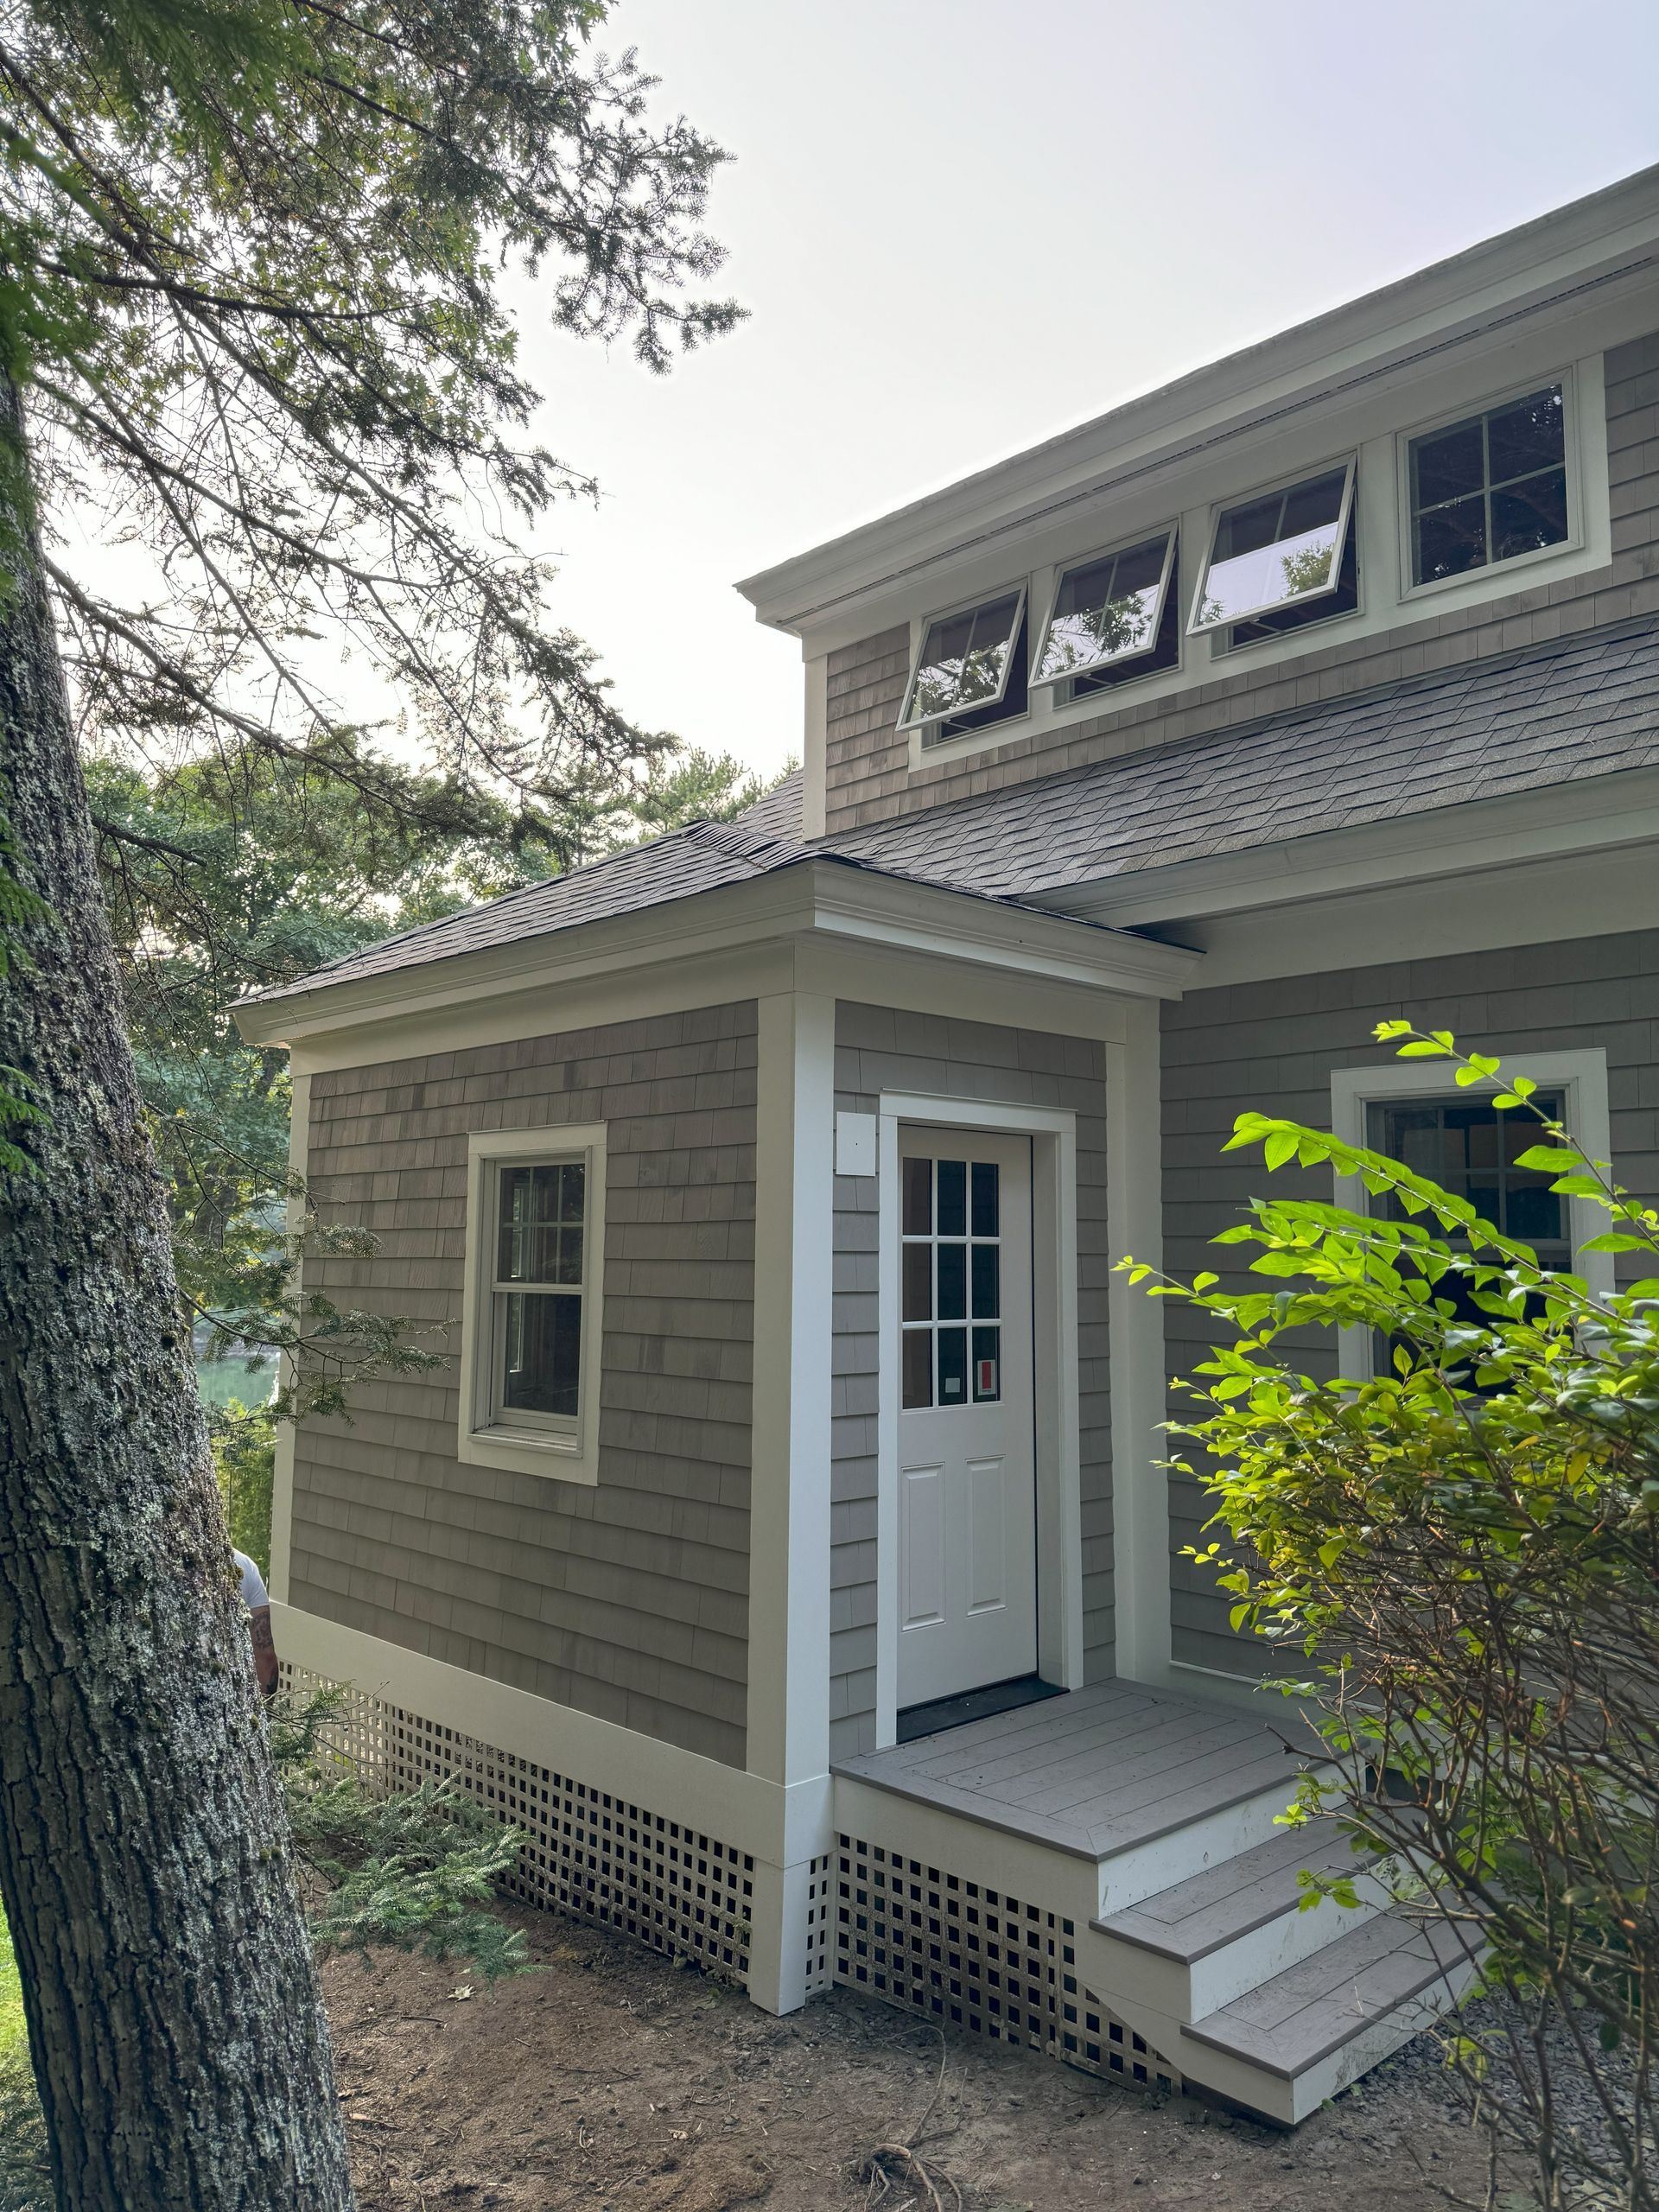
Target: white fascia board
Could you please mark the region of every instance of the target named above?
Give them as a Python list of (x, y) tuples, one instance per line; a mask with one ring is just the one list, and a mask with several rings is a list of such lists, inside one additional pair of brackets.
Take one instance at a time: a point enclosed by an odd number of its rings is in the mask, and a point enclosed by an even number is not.
[(1434, 354), (1491, 339), (1526, 320), (1580, 314), (1592, 294), (1612, 299), (1653, 283), (1659, 268), (1659, 170), (1656, 167), (1179, 378), (1075, 428), (738, 583), (762, 623), (802, 634), (827, 623), (855, 601), (892, 591), (933, 565), (1040, 528), (1061, 507), (1193, 458), (1220, 441), (1338, 399), (1356, 387), (1394, 374), (1416, 376)]
[(1179, 922), (1345, 892), (1503, 867), (1518, 861), (1659, 841), (1659, 769), (1638, 769), (1345, 828), (1030, 896), (1045, 908), (1121, 929)]
[(735, 951), (760, 955), (768, 944), (827, 940), (918, 952), (1041, 982), (1084, 986), (1136, 996), (1177, 996), (1203, 956), (1042, 912), (888, 877), (831, 860), (808, 860), (747, 881), (710, 889), (630, 914), (594, 920), (558, 932), (236, 1007), (238, 1028), (250, 1043), (296, 1045), (320, 1035), (442, 1014), (513, 995), (554, 993), (574, 983)]

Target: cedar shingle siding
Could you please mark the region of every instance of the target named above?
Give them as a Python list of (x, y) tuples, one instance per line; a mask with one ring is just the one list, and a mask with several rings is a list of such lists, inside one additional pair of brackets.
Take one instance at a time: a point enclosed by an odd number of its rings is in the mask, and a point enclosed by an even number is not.
[[(1039, 741), (1016, 734), (1005, 745), (908, 770), (907, 741), (894, 728), (907, 671), (908, 632), (901, 627), (839, 649), (828, 658), (826, 830), (836, 832), (1217, 730), (1595, 626), (1659, 611), (1659, 577), (1651, 550), (1659, 536), (1659, 334), (1609, 350), (1605, 364), (1613, 558), (1608, 566), (1551, 583), (1522, 588), (1496, 601), (1436, 616), (1417, 613), (1397, 629), (1315, 648), (1269, 667), (1248, 667), (1091, 718)], [(1184, 556), (1182, 589), (1191, 593), (1192, 570)]]
[[(1329, 1128), (1332, 1070), (1393, 1063), (1394, 1055), (1370, 1034), (1378, 1020), (1408, 1015), (1420, 1027), (1451, 1028), (1465, 1046), (1502, 1054), (1514, 1072), (1525, 1072), (1528, 1053), (1599, 1046), (1607, 1052), (1613, 1161), (1618, 1179), (1643, 1196), (1659, 1194), (1659, 932), (1643, 931), (1381, 965), (1191, 993), (1162, 1008), (1165, 1265), (1179, 1275), (1224, 1264), (1206, 1241), (1240, 1216), (1252, 1192), (1330, 1198), (1330, 1174), (1282, 1168), (1268, 1184), (1258, 1155), (1220, 1154), (1236, 1114), (1252, 1109)], [(1188, 1662), (1240, 1672), (1251, 1664), (1252, 1648), (1230, 1636), (1224, 1599), (1179, 1552), (1194, 1541), (1205, 1513), (1195, 1484), (1177, 1478), (1173, 1497), (1173, 1656)], [(1179, 1372), (1198, 1357), (1198, 1315), (1173, 1300), (1163, 1304), (1169, 1367)], [(1313, 1342), (1306, 1355), (1309, 1371), (1334, 1372), (1334, 1344)]]
[(460, 1352), (468, 1132), (604, 1121), (608, 1130), (601, 1406), (598, 1487), (457, 1463), (455, 1370), (395, 1379), (353, 1394), (354, 1422), (307, 1421), (296, 1438), (290, 1599), (296, 1606), (737, 1766), (745, 1757), (756, 1020), (753, 1001), (314, 1077), (308, 1177), (324, 1221), (364, 1223), (383, 1240), (373, 1260), (308, 1262), (305, 1281), (344, 1302), (454, 1326), (434, 1347)]
[[(1107, 1310), (1109, 1259), (1107, 1239), (1103, 1048), (1096, 1042), (842, 1002), (836, 1009), (836, 1110), (874, 1113), (883, 1090), (1072, 1109), (1077, 1116), (1079, 1394), (1085, 1656), (1090, 1681), (1112, 1674), (1112, 1537)], [(831, 1756), (839, 1758), (874, 1748), (877, 1425), (877, 1196), (874, 1179), (836, 1178), (833, 1344)]]

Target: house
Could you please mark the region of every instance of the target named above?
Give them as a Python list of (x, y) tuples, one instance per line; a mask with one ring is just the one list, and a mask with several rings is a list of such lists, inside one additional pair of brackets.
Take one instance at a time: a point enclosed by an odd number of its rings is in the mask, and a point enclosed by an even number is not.
[(1166, 1378), (1195, 1354), (1192, 1318), (1131, 1290), (1109, 1263), (1124, 1251), (1191, 1273), (1259, 1173), (1219, 1146), (1246, 1107), (1326, 1122), (1433, 1169), (1563, 1260), (1586, 1234), (1579, 1211), (1507, 1165), (1489, 1105), (1372, 1041), (1375, 1021), (1404, 1013), (1525, 1066), (1636, 1190), (1659, 1181), (1659, 169), (1650, 170), (1232, 357), (746, 582), (759, 619), (801, 639), (804, 769), (760, 804), (364, 950), (237, 1008), (245, 1034), (292, 1052), (295, 1160), (326, 1217), (369, 1224), (378, 1254), (308, 1262), (307, 1284), (448, 1330), (449, 1369), (365, 1388), (353, 1422), (305, 1421), (279, 1459), (273, 1580), (281, 1648), (306, 1673), (356, 1685), (359, 1740), (395, 1773), (453, 1771), (529, 1831), (525, 1891), (703, 1960), (781, 2014), (831, 1981), (1122, 2077), (1188, 2083), (1292, 2122), (1391, 2049), (1442, 2002), (1459, 1968), (1382, 1901), (1298, 1912), (1297, 1872), (1331, 1843), (1276, 1826), (1306, 1753), (1214, 1588), (1185, 1556), (1206, 1509), (1162, 1467)]

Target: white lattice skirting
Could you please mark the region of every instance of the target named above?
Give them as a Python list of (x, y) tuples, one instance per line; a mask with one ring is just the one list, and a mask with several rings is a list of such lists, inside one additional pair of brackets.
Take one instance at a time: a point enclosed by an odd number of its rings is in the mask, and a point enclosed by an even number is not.
[(839, 1837), (835, 1980), (851, 1988), (992, 2041), (1018, 2044), (1090, 2072), (1169, 2092), (1182, 2087), (1179, 2072), (1105, 2005), (1077, 1976), (1073, 1921), (1035, 1904), (860, 1838)]
[[(747, 1985), (754, 1894), (754, 1859), (730, 1844), (596, 1786), (593, 1781), (562, 1774), (395, 1705), (284, 1664), (285, 1684), (302, 1692), (326, 1687), (341, 1691), (346, 1702), (324, 1738), (361, 1773), (391, 1790), (406, 1790), (431, 1780), (450, 1780), (503, 1821), (524, 1830), (526, 1839), (508, 1890), (531, 1905), (562, 1910), (633, 1936), (668, 1956), (689, 1958), (728, 1980)], [(813, 1871), (808, 1932), (818, 1937), (815, 1955), (827, 1955), (823, 1940), (827, 1860)]]

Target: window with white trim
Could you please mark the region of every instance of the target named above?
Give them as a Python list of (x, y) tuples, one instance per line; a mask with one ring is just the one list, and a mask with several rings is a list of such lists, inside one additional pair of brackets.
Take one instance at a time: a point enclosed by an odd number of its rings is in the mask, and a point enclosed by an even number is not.
[(1416, 587), (1534, 555), (1568, 543), (1572, 536), (1567, 463), (1567, 401), (1564, 380), (1557, 379), (1532, 391), (1414, 437), (1408, 441), (1407, 472), (1410, 509), (1411, 582)]
[[(1375, 1067), (1334, 1071), (1332, 1078), (1332, 1129), (1343, 1141), (1384, 1154), (1471, 1203), (1478, 1218), (1504, 1235), (1531, 1246), (1547, 1269), (1574, 1269), (1600, 1292), (1613, 1286), (1610, 1256), (1582, 1249), (1606, 1224), (1591, 1201), (1553, 1192), (1549, 1174), (1516, 1166), (1519, 1155), (1544, 1139), (1539, 1119), (1523, 1109), (1499, 1111), (1492, 1103), (1497, 1086), (1448, 1087), (1446, 1063), (1426, 1058)], [(1546, 1115), (1564, 1121), (1589, 1156), (1606, 1160), (1611, 1152), (1606, 1056), (1601, 1048), (1513, 1052), (1505, 1065), (1537, 1081), (1535, 1102)], [(1351, 1376), (1374, 1373), (1388, 1361), (1387, 1346), (1356, 1329), (1343, 1331), (1342, 1370)], [(1337, 1203), (1385, 1218), (1409, 1219), (1391, 1193), (1369, 1194), (1359, 1178), (1337, 1177)], [(1448, 1277), (1436, 1292), (1476, 1314), (1466, 1287)]]
[[(938, 741), (946, 723), (973, 715), (973, 727), (980, 726), (993, 709), (1024, 712), (1026, 705), (1025, 630), (1026, 586), (1022, 582), (983, 601), (927, 620), (908, 683), (899, 728), (924, 730), (924, 742)], [(1007, 698), (1012, 685), (1018, 702)]]
[(1176, 533), (1173, 527), (1136, 543), (1070, 566), (1061, 572), (1034, 660), (1031, 682), (1039, 687), (1095, 676), (1107, 670), (1150, 673), (1151, 666), (1173, 664), (1160, 653), (1164, 643), (1166, 603), (1173, 593)]
[(467, 1235), (468, 1268), (461, 1401), (461, 1457), (592, 1480), (596, 1414), (604, 1171), (604, 1131), (596, 1128), (479, 1134), (473, 1137)]
[[(1344, 569), (1351, 576), (1350, 607), (1357, 603), (1357, 575), (1347, 557), (1351, 539), (1355, 463), (1348, 461), (1221, 508), (1216, 515), (1207, 560), (1196, 592), (1189, 629), (1194, 634), (1259, 626), (1265, 632), (1289, 626), (1287, 616), (1312, 619), (1304, 610), (1317, 608), (1321, 616), (1348, 610), (1331, 603), (1344, 587)], [(1246, 642), (1235, 632), (1232, 643)]]

